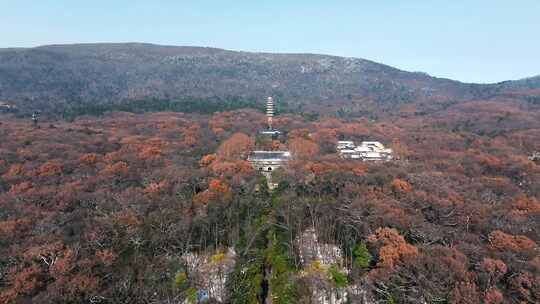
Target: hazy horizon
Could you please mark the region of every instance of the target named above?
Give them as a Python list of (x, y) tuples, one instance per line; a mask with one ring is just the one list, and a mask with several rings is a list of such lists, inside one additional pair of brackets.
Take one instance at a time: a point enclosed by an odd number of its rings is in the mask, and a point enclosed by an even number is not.
[(534, 38), (540, 30), (540, 22), (535, 14), (540, 10), (540, 3), (532, 0), (522, 1), (518, 5), (501, 1), (456, 1), (439, 5), (422, 1), (397, 1), (390, 3), (343, 1), (339, 4), (315, 1), (299, 1), (291, 3), (279, 0), (271, 3), (258, 3), (239, 1), (231, 5), (214, 1), (145, 3), (141, 1), (129, 1), (78, 3), (66, 1), (16, 2), (0, 1), (4, 8), (0, 13), (0, 48), (31, 47), (54, 44), (113, 43), (133, 42), (166, 45), (212, 47), (238, 51), (280, 53), (310, 53), (367, 59), (408, 71), (424, 72), (436, 77), (453, 79), (464, 82), (491, 83), (532, 77), (540, 74), (540, 60), (536, 57), (540, 50), (540, 41)]

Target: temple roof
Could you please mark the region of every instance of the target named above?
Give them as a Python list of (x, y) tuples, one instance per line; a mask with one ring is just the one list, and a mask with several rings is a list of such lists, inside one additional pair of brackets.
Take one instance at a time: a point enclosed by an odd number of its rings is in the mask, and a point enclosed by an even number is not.
[(285, 161), (289, 160), (290, 156), (290, 152), (288, 151), (254, 151), (248, 156), (248, 161)]

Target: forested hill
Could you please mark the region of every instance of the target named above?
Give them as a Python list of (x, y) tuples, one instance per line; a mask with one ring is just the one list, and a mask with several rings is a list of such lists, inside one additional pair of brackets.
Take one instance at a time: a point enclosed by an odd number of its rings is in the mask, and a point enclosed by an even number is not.
[(120, 44), (97, 44), (55, 45), (24, 49), (0, 49), (0, 101), (26, 109), (37, 109), (57, 108), (63, 105), (84, 105), (146, 99), (170, 99), (190, 97), (202, 98), (213, 97), (225, 98), (229, 96), (257, 98), (270, 94), (287, 100), (292, 103), (320, 104), (326, 102), (357, 100), (370, 100), (378, 104), (425, 100), (489, 98), (500, 94), (507, 90), (540, 88), (539, 78), (489, 85), (467, 84), (452, 80), (436, 78), (423, 73), (407, 72), (368, 60), (309, 54), (278, 54), (238, 52), (212, 48), (169, 46), (133, 43)]

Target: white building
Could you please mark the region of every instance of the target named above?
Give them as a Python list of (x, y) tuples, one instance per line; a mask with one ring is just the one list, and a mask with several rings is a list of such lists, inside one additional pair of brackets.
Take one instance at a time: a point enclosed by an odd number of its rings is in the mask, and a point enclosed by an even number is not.
[(8, 112), (16, 110), (18, 108), (14, 105), (12, 105), (6, 102), (0, 101), (0, 112)]
[(290, 160), (291, 156), (290, 151), (253, 151), (248, 157), (248, 161), (254, 168), (260, 172), (266, 177), (268, 187), (271, 191), (276, 188), (277, 184), (272, 181), (272, 172), (285, 164)]
[(535, 162), (540, 163), (540, 152), (534, 152), (530, 157), (529, 155), (528, 159)]
[(337, 149), (339, 150), (350, 149), (354, 149), (356, 147), (353, 141), (338, 141), (337, 145)]
[(336, 148), (341, 157), (351, 159), (359, 159), (365, 161), (388, 161), (393, 159), (393, 153), (392, 149), (386, 148), (382, 143), (375, 141), (363, 141), (360, 145), (356, 146), (353, 141), (339, 141)]
[(273, 171), (281, 166), (285, 163), (290, 159), (291, 155), (289, 151), (254, 151), (248, 156), (248, 160), (256, 170), (269, 172)]
[(338, 150), (340, 154), (343, 158), (360, 159), (361, 157), (360, 153), (354, 149), (341, 149), (343, 150)]

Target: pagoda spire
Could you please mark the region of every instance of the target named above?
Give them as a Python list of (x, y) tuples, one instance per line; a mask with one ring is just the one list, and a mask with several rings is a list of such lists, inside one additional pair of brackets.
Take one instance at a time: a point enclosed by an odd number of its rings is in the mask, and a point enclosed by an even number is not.
[(266, 114), (268, 123), (268, 129), (271, 130), (273, 129), (272, 125), (274, 113), (274, 108), (273, 99), (272, 97), (268, 97), (267, 100)]

